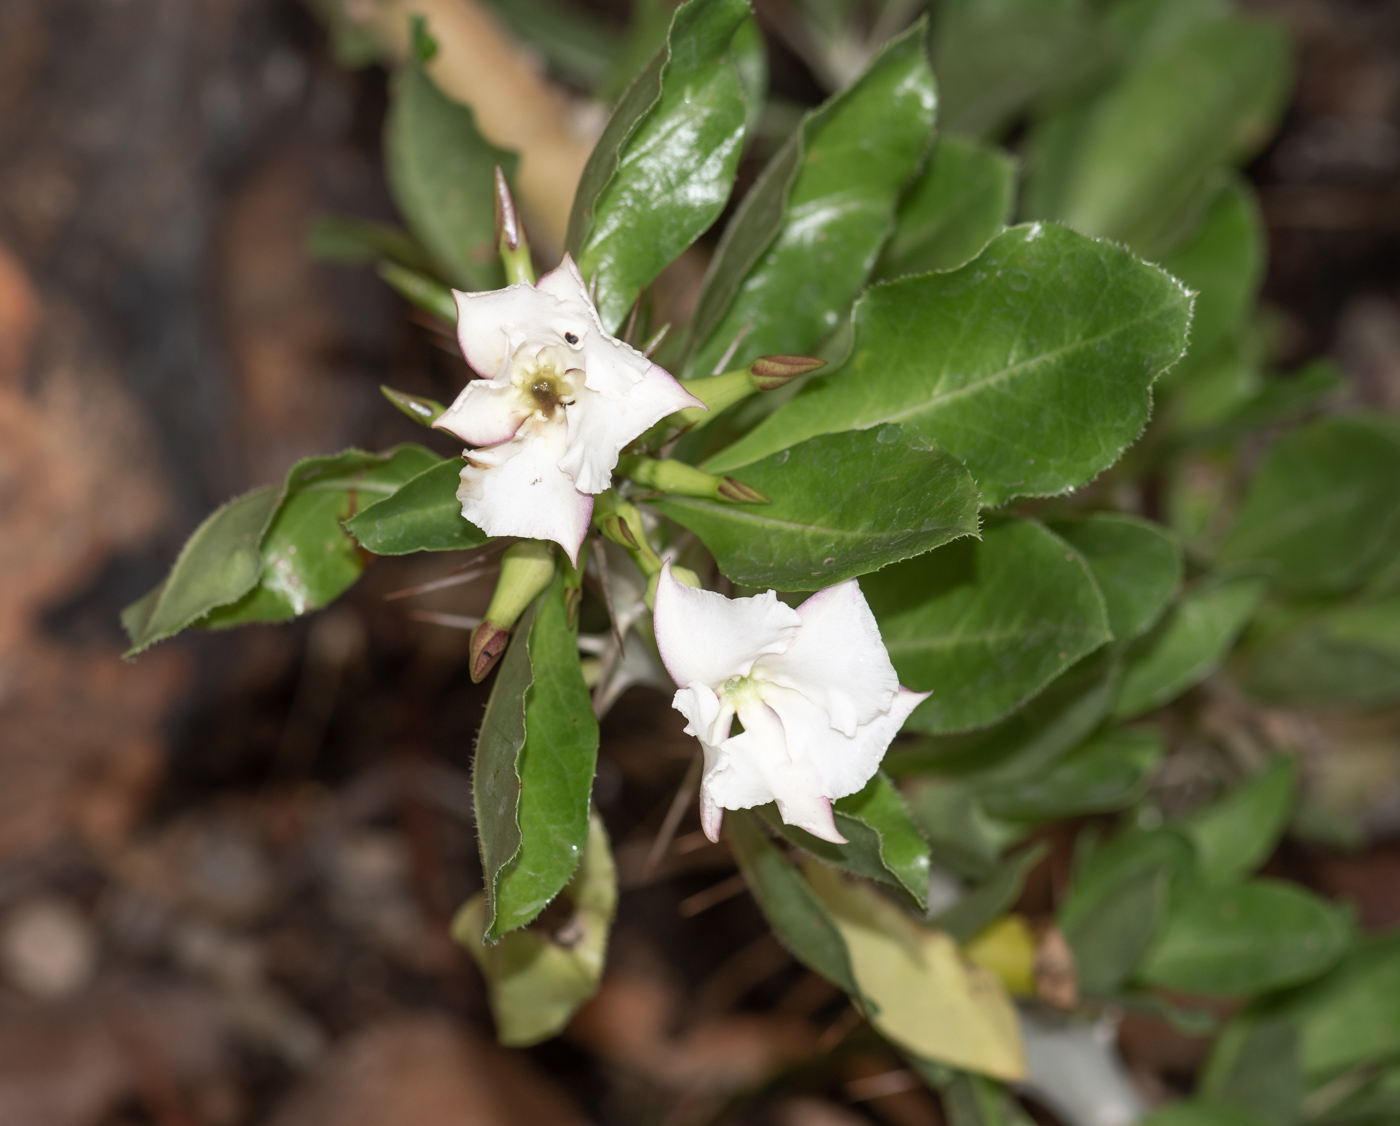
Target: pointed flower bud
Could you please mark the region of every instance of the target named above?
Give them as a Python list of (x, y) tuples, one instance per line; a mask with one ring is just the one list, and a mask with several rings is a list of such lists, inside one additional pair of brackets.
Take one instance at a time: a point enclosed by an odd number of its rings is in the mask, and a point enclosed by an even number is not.
[(442, 404), (430, 398), (414, 395), (394, 389), (386, 385), (380, 385), (381, 393), (398, 409), (414, 421), (429, 428), (446, 409)]
[(534, 598), (548, 586), (553, 577), (555, 565), (552, 545), (538, 540), (527, 540), (514, 544), (503, 554), (500, 575), (491, 601), (482, 622), (473, 631), (469, 651), (469, 671), (473, 682), (480, 682), (495, 664), (504, 651), (510, 630)]
[(758, 358), (748, 368), (758, 391), (771, 391), (780, 388), (799, 376), (819, 369), (825, 366), (825, 361), (814, 357), (791, 355), (772, 355)]
[(507, 285), (519, 283), (535, 284), (536, 278), (530, 255), (530, 248), (503, 170), (498, 164), (495, 168), (495, 224), (498, 251), (504, 267)]
[(619, 460), (618, 471), (638, 484), (664, 492), (678, 495), (744, 503), (772, 503), (763, 494), (728, 477), (722, 478), (704, 472), (690, 465), (674, 460), (661, 460), (638, 456), (625, 456)]
[[(745, 809), (775, 800), (783, 820), (833, 843), (845, 841), (835, 826), (831, 800), (860, 791), (877, 770), (887, 748), (909, 714), (928, 695), (901, 688), (875, 620), (855, 579), (816, 592), (795, 610), (778, 600), (775, 592), (735, 600), (678, 582), (668, 563), (658, 576), (653, 623), (661, 658), (678, 688), (672, 705), (688, 719), (686, 731), (701, 740), (705, 762), (701, 791), (701, 824), (708, 838), (717, 841), (724, 809)], [(736, 715), (745, 729), (740, 735), (730, 735)]]

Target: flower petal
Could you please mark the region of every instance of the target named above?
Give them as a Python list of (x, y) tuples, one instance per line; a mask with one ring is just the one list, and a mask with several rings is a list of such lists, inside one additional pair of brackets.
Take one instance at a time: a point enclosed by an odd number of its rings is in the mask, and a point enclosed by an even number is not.
[(564, 426), (531, 418), (510, 441), (488, 448), (469, 451), (457, 496), (462, 503), (464, 516), (490, 535), (510, 535), (559, 542), (574, 563), (588, 529), (593, 503), (592, 497), (579, 492), (557, 465), (567, 438)]
[(859, 791), (877, 771), (890, 743), (912, 710), (929, 695), (899, 688), (885, 713), (859, 726), (853, 735), (846, 735), (830, 724), (827, 712), (800, 692), (789, 688), (764, 686), (763, 700), (781, 720), (789, 750), (793, 757), (809, 765), (820, 780), (820, 791), (831, 800)]
[(714, 691), (704, 684), (697, 683), (690, 687), (677, 690), (673, 697), (673, 707), (689, 721), (684, 732), (697, 738), (705, 745), (717, 747), (728, 739), (734, 715), (733, 707), (721, 701)]
[(512, 384), (480, 379), (468, 383), (452, 404), (433, 424), (433, 428), (450, 432), (472, 446), (492, 446), (511, 439), (534, 410)]
[(571, 255), (566, 253), (556, 268), (539, 277), (535, 287), (540, 293), (547, 294), (573, 311), (587, 311), (598, 331), (603, 332), (602, 326), (588, 292), (588, 288)]
[(654, 607), (655, 634), (662, 660), (676, 684), (684, 689), (698, 683), (716, 689), (733, 676), (747, 676), (758, 657), (784, 651), (790, 644), (801, 623), (796, 611), (777, 600), (775, 592), (731, 600), (715, 592), (691, 588), (673, 578), (668, 561), (660, 572)]
[(850, 579), (814, 594), (796, 609), (802, 624), (791, 646), (779, 654), (763, 657), (755, 666), (754, 677), (793, 689), (827, 712), (831, 726), (847, 736), (854, 736), (859, 725), (869, 723), (887, 711), (900, 685), (880, 635), (878, 625), (856, 580)]
[(741, 809), (776, 801), (783, 822), (802, 828), (820, 838), (837, 843), (846, 842), (835, 826), (829, 798), (822, 791), (821, 781), (809, 762), (796, 761), (789, 753), (784, 730), (776, 712), (759, 702), (741, 706), (739, 716), (746, 730), (722, 743), (723, 760), (710, 769), (710, 757), (707, 753), (707, 770), (702, 782), (702, 793), (717, 805), (729, 809)]
[[(621, 361), (606, 354), (607, 344), (600, 348), (590, 345), (587, 352), (584, 387), (578, 390), (572, 403), (564, 409), (569, 431), (569, 448), (560, 465), (582, 492), (597, 493), (608, 489), (621, 450), (664, 417), (689, 406), (703, 405), (665, 370), (644, 360), (644, 374), (616, 393), (596, 390), (602, 368), (625, 368)], [(630, 371), (624, 370), (619, 374), (615, 372), (602, 381), (605, 388), (619, 384)]]
[(505, 376), (507, 362), (522, 339), (531, 334), (528, 330), (552, 309), (556, 302), (549, 299), (543, 300), (535, 288), (523, 282), (499, 290), (483, 292), (452, 292), (457, 306), (457, 335), (464, 357), (473, 370), (487, 380)]

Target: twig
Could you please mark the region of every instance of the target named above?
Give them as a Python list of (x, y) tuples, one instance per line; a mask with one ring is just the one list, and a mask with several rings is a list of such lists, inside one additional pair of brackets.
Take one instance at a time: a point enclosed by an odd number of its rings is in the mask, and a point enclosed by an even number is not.
[(658, 866), (670, 847), (680, 823), (692, 798), (700, 777), (703, 758), (698, 751), (693, 757), (679, 786), (646, 859), (642, 873), (643, 883), (649, 883), (654, 879)]

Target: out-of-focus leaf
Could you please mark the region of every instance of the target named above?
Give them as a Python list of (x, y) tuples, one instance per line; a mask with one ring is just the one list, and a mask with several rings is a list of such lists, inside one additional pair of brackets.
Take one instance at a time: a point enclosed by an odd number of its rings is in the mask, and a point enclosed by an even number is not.
[(1015, 162), (999, 149), (968, 139), (944, 135), (938, 140), (926, 167), (901, 200), (894, 230), (877, 267), (874, 280), (887, 280), (908, 274), (958, 268), (976, 256), (1010, 219), (1016, 175)]
[(204, 520), (183, 547), (168, 576), (143, 598), (125, 608), (120, 618), (132, 645), (124, 656), (129, 657), (205, 618), (213, 609), (236, 601), (256, 585), (262, 570), (259, 544), (279, 504), (282, 490), (268, 485), (228, 502)]
[(1294, 704), (1328, 704), (1367, 708), (1385, 707), (1400, 700), (1400, 594), (1300, 614), (1281, 629), (1262, 628), (1247, 641), (1240, 659), (1241, 677), (1251, 693), (1266, 700)]
[(1220, 424), (1204, 433), (1193, 436), (1193, 440), (1200, 443), (1224, 443), (1250, 431), (1298, 417), (1317, 407), (1322, 400), (1345, 386), (1345, 378), (1334, 363), (1324, 359), (1309, 363), (1295, 373), (1267, 379), (1256, 393)]
[(1281, 757), (1219, 801), (1185, 819), (1179, 827), (1192, 841), (1196, 850), (1198, 869), (1205, 879), (1214, 883), (1227, 883), (1243, 878), (1268, 858), (1288, 822), (1295, 803), (1296, 765), (1292, 758)]
[(1057, 494), (1083, 484), (1115, 461), (1144, 427), (1151, 407), (1150, 385), (1185, 349), (1190, 299), (1172, 277), (1108, 242), (1095, 242), (1053, 224), (1030, 224), (1003, 232), (973, 261), (953, 272), (906, 277), (871, 289), (856, 306), (854, 348), (839, 370), (818, 377), (745, 437), (705, 463), (708, 471), (725, 473), (817, 434), (901, 423), (965, 462), (982, 490), (983, 506), (996, 506), (1015, 496)]
[(745, 467), (739, 480), (772, 499), (770, 504), (735, 504), (669, 494), (649, 501), (660, 512), (695, 532), (717, 558), (721, 571), (736, 583), (785, 590), (815, 590), (930, 550), (955, 538), (977, 532), (977, 491), (967, 471), (947, 454), (895, 426), (870, 431), (823, 435)]
[(1032, 1121), (1006, 1089), (994, 1081), (983, 1076), (960, 1072), (942, 1094), (942, 1105), (950, 1126), (1031, 1126)]
[(868, 1015), (877, 1008), (858, 986), (847, 944), (831, 915), (799, 871), (790, 864), (770, 840), (756, 818), (741, 810), (725, 818), (725, 833), (744, 879), (778, 940), (804, 964), (849, 994)]
[(945, 128), (977, 136), (996, 132), (1022, 112), (1046, 100), (1060, 97), (1094, 79), (1111, 60), (1110, 41), (1080, 4), (1051, 0), (1012, 0), (1008, 2), (963, 1), (939, 4), (934, 50), (935, 70), (940, 80)]
[(1159, 525), (1121, 514), (1097, 513), (1080, 520), (1052, 522), (1049, 527), (1083, 555), (1105, 599), (1113, 637), (1120, 642), (1135, 638), (1151, 627), (1163, 613), (1180, 583), (1182, 567), (1179, 549), (1172, 535)]
[(1326, 1081), (1348, 1069), (1367, 1062), (1392, 1059), (1400, 1054), (1400, 1007), (1395, 1000), (1400, 994), (1400, 934), (1359, 940), (1334, 969), (1324, 977), (1264, 1008), (1265, 1016), (1293, 1021), (1301, 1032), (1301, 1066), (1310, 1085)]
[(337, 215), (320, 215), (314, 222), (307, 239), (307, 251), (312, 257), (323, 261), (353, 264), (364, 264), (387, 258), (421, 273), (432, 274), (435, 267), (422, 248), (408, 233), (400, 228), (353, 217)]
[(1264, 1126), (1293, 1126), (1297, 1122), (1304, 1090), (1299, 1061), (1299, 1032), (1294, 1022), (1278, 1019), (1246, 1017), (1231, 1023), (1217, 1039), (1199, 1083), (1200, 1095), (1213, 1104), (1228, 1106), (1253, 1114)]
[(962, 877), (974, 880), (984, 880), (993, 873), (1000, 850), (1019, 835), (1018, 831), (988, 816), (978, 803), (973, 788), (962, 781), (939, 778), (922, 778), (907, 787), (905, 791), (912, 817), (930, 846), (934, 862)]
[(1374, 415), (1324, 419), (1290, 434), (1275, 445), (1252, 483), (1235, 525), (1221, 548), (1220, 559), (1226, 562), (1252, 561), (1270, 565), (1278, 585), (1294, 593), (1338, 592), (1356, 586), (1400, 550), (1400, 431)]
[(707, 274), (685, 348), (683, 369), (687, 375), (708, 375), (742, 331), (745, 335), (727, 363), (736, 368), (764, 354), (808, 354), (839, 325), (866, 280), (890, 231), (902, 189), (921, 166), (931, 139), (935, 102), (934, 83), (924, 48), (926, 24), (921, 20), (883, 49), (857, 81), (806, 117), (788, 142), (774, 157), (729, 224)]
[(1101, 898), (1076, 912), (1071, 923), (1064, 924), (1065, 937), (1074, 953), (1080, 992), (1089, 997), (1112, 997), (1135, 972), (1157, 935), (1164, 917), (1169, 874), (1164, 868), (1156, 868), (1136, 875), (1116, 888), (1112, 895)]
[(279, 506), (259, 541), (261, 568), (257, 584), (240, 599), (212, 611), (201, 624), (216, 629), (254, 622), (286, 621), (329, 604), (357, 580), (369, 561), (342, 526), (362, 506), (392, 494), (437, 457), (424, 447), (406, 444), (381, 455), (352, 450), (328, 457), (302, 459), (288, 472)]
[(1124, 808), (1143, 795), (1151, 769), (1162, 755), (1162, 737), (1155, 731), (1115, 730), (1105, 733), (1037, 775), (978, 789), (979, 802), (992, 816), (1010, 819), (1041, 821)]
[(1204, 355), (1219, 344), (1241, 321), (1257, 293), (1264, 267), (1264, 234), (1256, 200), (1250, 188), (1236, 178), (1221, 191), (1207, 213), (1200, 228), (1188, 242), (1161, 260), (1162, 266), (1197, 292), (1192, 318), (1190, 348), (1192, 357)]
[(619, 53), (616, 30), (583, 7), (552, 0), (487, 0), (492, 12), (521, 40), (540, 52), (552, 67), (564, 76), (597, 93), (613, 71)]
[(1267, 1126), (1264, 1120), (1238, 1108), (1196, 1100), (1170, 1104), (1141, 1120), (1140, 1126)]
[(882, 636), (904, 686), (934, 692), (911, 716), (910, 729), (931, 732), (958, 731), (991, 723), (1016, 707), (1110, 637), (1104, 602), (1081, 556), (1039, 523), (1012, 519), (988, 528), (981, 541), (962, 541), (863, 579), (862, 585), (881, 628)]
[(1173, 828), (1161, 828), (1153, 831), (1128, 830), (1108, 843), (1097, 846), (1077, 869), (1069, 895), (1061, 905), (1058, 916), (1060, 926), (1068, 933), (1082, 917), (1101, 903), (1114, 897), (1119, 890), (1143, 875), (1162, 870), (1174, 878), (1193, 875), (1195, 860), (1194, 848), (1187, 837)]
[(562, 908), (528, 927), (505, 934), (493, 945), (483, 943), (486, 918), (485, 892), (477, 893), (459, 910), (452, 927), (454, 938), (466, 947), (483, 974), (499, 1041), (508, 1046), (524, 1048), (559, 1033), (582, 1003), (595, 992), (602, 973), (609, 931), (617, 900), (616, 872), (603, 823), (596, 813), (590, 818), (590, 830), (579, 868), (556, 902)]
[(870, 1018), (873, 1026), (896, 1045), (925, 1058), (1009, 1081), (1024, 1077), (1024, 1062), (1015, 1010), (996, 976), (965, 961), (948, 935), (920, 925), (865, 883), (852, 882), (813, 859), (803, 865), (813, 893), (820, 899), (844, 939), (859, 985), (879, 1008)]
[(480, 290), (498, 287), (503, 279), (494, 230), (495, 168), (499, 164), (509, 177), (517, 164), (516, 154), (492, 146), (478, 131), (472, 109), (447, 97), (429, 77), (424, 64), (436, 49), (422, 23), (415, 23), (409, 55), (393, 75), (385, 139), (386, 168), (395, 199), (413, 233), (446, 278), (459, 288)]
[(901, 796), (884, 774), (878, 772), (862, 790), (833, 803), (833, 812), (838, 831), (848, 839), (844, 845), (823, 840), (783, 822), (774, 805), (765, 806), (760, 812), (770, 826), (791, 842), (832, 865), (905, 891), (922, 910), (927, 904), (930, 867), (929, 848), (913, 822)]
[(380, 555), (399, 555), (422, 551), (461, 550), (483, 545), (491, 538), (462, 516), (461, 503), (456, 497), (462, 462), (454, 458), (440, 461), (415, 476), (395, 492), (371, 505), (346, 522), (345, 527), (368, 550)]
[[(996, 921), (982, 927), (968, 940), (962, 943), (963, 954), (972, 962), (994, 973), (1013, 997), (1034, 997), (1037, 991), (1036, 972), (1037, 945), (1035, 936), (1025, 918), (1018, 914), (1002, 914)], [(936, 919), (934, 925), (941, 925)]]
[(746, 117), (745, 91), (730, 42), (750, 14), (747, 0), (691, 0), (676, 11), (666, 43), (623, 95), (583, 171), (571, 214), (568, 244), (584, 277), (596, 286), (596, 302), (604, 328), (613, 333), (627, 316), (642, 289), (713, 223), (728, 200), (743, 141)]
[(1205, 678), (1221, 659), (1256, 608), (1266, 585), (1263, 579), (1239, 576), (1208, 580), (1183, 595), (1154, 630), (1133, 644), (1114, 713), (1121, 718), (1130, 718), (1164, 704)]
[(1195, 993), (1225, 996), (1246, 996), (1310, 980), (1325, 972), (1340, 959), (1352, 938), (1351, 915), (1293, 884), (1280, 881), (1258, 880), (1243, 884), (1198, 887), (1172, 904), (1164, 926), (1140, 971), (1148, 983)]
[(1083, 233), (1120, 239), (1141, 252), (1153, 253), (1177, 232), (1181, 211), (1191, 205), (1223, 164), (1243, 161), (1256, 152), (1271, 134), (1286, 99), (1290, 77), (1290, 49), (1285, 31), (1271, 23), (1235, 18), (1208, 23), (1194, 29), (1169, 50), (1129, 70), (1113, 89), (1095, 102), (1083, 125), (1057, 206), (1042, 217), (1059, 218)]
[(576, 631), (567, 624), (562, 576), (558, 577), (521, 620), (498, 673), (479, 736), (474, 765), (475, 804), (487, 893), (485, 940), (489, 942), (532, 921), (567, 883), (577, 867), (588, 836), (588, 807), (598, 743), (598, 727), (577, 658)]
[(950, 935), (958, 942), (965, 943), (1009, 910), (1019, 897), (1029, 873), (1043, 857), (1046, 851), (1044, 844), (1035, 844), (1002, 861), (986, 880), (971, 890), (955, 904), (932, 919), (932, 924)]

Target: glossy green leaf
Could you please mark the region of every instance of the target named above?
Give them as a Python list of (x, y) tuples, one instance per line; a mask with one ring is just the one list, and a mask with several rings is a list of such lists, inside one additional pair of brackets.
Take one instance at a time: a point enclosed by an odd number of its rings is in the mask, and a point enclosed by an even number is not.
[(379, 555), (401, 555), (421, 551), (461, 550), (480, 546), (491, 538), (462, 516), (461, 504), (456, 495), (460, 480), (461, 459), (451, 458), (438, 462), (417, 475), (391, 495), (366, 508), (346, 523), (346, 528), (366, 549)]
[(1369, 709), (1400, 703), (1400, 596), (1392, 595), (1301, 614), (1279, 629), (1263, 629), (1249, 639), (1238, 669), (1250, 693), (1268, 701), (1292, 704), (1327, 704)]
[(1172, 534), (1159, 525), (1133, 517), (1108, 513), (1097, 513), (1080, 520), (1051, 522), (1050, 527), (1083, 555), (1105, 599), (1111, 631), (1119, 642), (1137, 637), (1157, 622), (1176, 592), (1181, 579), (1182, 567), (1180, 551)]
[(787, 144), (774, 157), (729, 224), (707, 274), (685, 349), (684, 373), (708, 376), (742, 332), (742, 340), (726, 364), (732, 369), (765, 354), (808, 354), (840, 324), (867, 278), (892, 227), (901, 191), (922, 165), (931, 140), (935, 103), (934, 83), (924, 49), (925, 23), (922, 19), (880, 51), (860, 79), (807, 116)]
[(934, 56), (943, 102), (942, 119), (948, 130), (975, 135), (995, 133), (1027, 109), (1052, 98), (1060, 98), (1095, 78), (1111, 60), (1111, 41), (1080, 4), (1051, 0), (1014, 0), (999, 2), (963, 0), (938, 4)]
[(451, 925), (454, 938), (468, 949), (486, 981), (488, 997), (499, 1041), (512, 1048), (533, 1045), (560, 1032), (583, 1002), (594, 994), (602, 975), (609, 932), (617, 900), (617, 877), (605, 828), (596, 813), (591, 816), (589, 834), (579, 868), (550, 910), (528, 927), (505, 934), (494, 944), (483, 943), (486, 909), (485, 892), (477, 893), (458, 912)]
[(786, 839), (829, 864), (904, 891), (923, 909), (927, 903), (930, 867), (929, 848), (913, 821), (902, 797), (883, 773), (877, 773), (863, 789), (832, 804), (837, 830), (848, 839), (844, 845), (817, 838), (799, 828), (785, 825), (773, 804), (759, 810), (769, 825)]
[(770, 840), (757, 819), (744, 811), (736, 811), (725, 818), (725, 834), (744, 879), (775, 936), (801, 963), (851, 995), (867, 1014), (875, 1010), (857, 984), (846, 943), (827, 910), (800, 873)]
[(1280, 757), (1221, 799), (1183, 820), (1179, 827), (1192, 841), (1196, 850), (1198, 869), (1206, 880), (1215, 883), (1226, 883), (1243, 878), (1263, 863), (1274, 849), (1292, 814), (1296, 799), (1296, 764), (1292, 758)]
[(1238, 518), (1220, 552), (1222, 562), (1255, 561), (1271, 566), (1277, 584), (1296, 593), (1338, 592), (1356, 586), (1400, 550), (1400, 432), (1372, 415), (1322, 419), (1285, 437), (1274, 446), (1252, 483)]
[(1084, 742), (1105, 717), (1117, 694), (1118, 662), (1105, 650), (1100, 654), (1080, 662), (1012, 714), (988, 728), (951, 735), (929, 736), (895, 744), (885, 758), (884, 768), (896, 778), (925, 773), (966, 776), (979, 785), (1036, 776), (1070, 750)]
[(1201, 356), (1217, 346), (1242, 320), (1253, 301), (1262, 280), (1265, 256), (1263, 223), (1254, 194), (1246, 184), (1235, 179), (1220, 192), (1206, 214), (1201, 227), (1188, 242), (1161, 260), (1162, 266), (1197, 293), (1192, 320), (1190, 345), (1192, 357)]
[(1043, 843), (1037, 843), (1003, 860), (982, 883), (968, 891), (961, 899), (932, 919), (931, 923), (961, 943), (967, 942), (992, 923), (1006, 914), (1018, 899), (1031, 871), (1045, 855), (1046, 849)]
[(216, 607), (235, 602), (257, 584), (261, 569), (259, 543), (280, 501), (281, 490), (269, 485), (232, 500), (207, 517), (186, 542), (167, 577), (149, 593), (123, 610), (121, 619), (131, 643), (127, 658), (205, 618)]
[(1400, 934), (1360, 940), (1329, 974), (1265, 1009), (1268, 1016), (1294, 1021), (1301, 1033), (1300, 1057), (1304, 1073), (1311, 1084), (1325, 1081), (1358, 1064), (1394, 1058), (1400, 1054), (1400, 975)]
[(710, 472), (729, 472), (817, 434), (901, 423), (964, 461), (981, 488), (984, 506), (996, 506), (1015, 496), (1057, 494), (1083, 484), (1111, 465), (1142, 431), (1151, 409), (1150, 384), (1184, 351), (1191, 300), (1176, 280), (1109, 243), (1092, 241), (1059, 226), (1035, 224), (1010, 229), (995, 238), (979, 257), (955, 272), (910, 277), (872, 288), (856, 306), (854, 346), (838, 371), (820, 376), (744, 438), (706, 463)]
[(1145, 790), (1151, 770), (1163, 752), (1161, 735), (1154, 731), (1118, 730), (1107, 732), (1034, 776), (979, 788), (979, 801), (993, 817), (1041, 821), (1125, 808), (1140, 797)]
[(874, 280), (887, 280), (908, 274), (958, 268), (976, 256), (1010, 220), (1016, 177), (1015, 161), (997, 148), (968, 139), (945, 135), (939, 138), (927, 165), (903, 197), (898, 210), (895, 228), (877, 266)]
[(1253, 612), (1264, 592), (1265, 581), (1251, 576), (1210, 579), (1184, 594), (1155, 629), (1138, 641), (1130, 652), (1114, 714), (1127, 719), (1167, 703), (1206, 677), (1216, 667)]
[(893, 425), (876, 430), (821, 436), (747, 466), (738, 479), (771, 499), (771, 504), (736, 504), (670, 495), (649, 501), (658, 511), (695, 532), (715, 556), (723, 573), (736, 583), (787, 590), (815, 590), (920, 554), (958, 537), (977, 532), (977, 493), (968, 472), (948, 455)]
[(1031, 697), (1081, 658), (1111, 638), (1102, 598), (1081, 556), (1039, 523), (1013, 519), (987, 528), (981, 541), (962, 541), (864, 579), (861, 584), (880, 625), (884, 641), (904, 686), (934, 692), (912, 715), (908, 727), (925, 732), (953, 732), (992, 723)]
[(1117, 238), (1146, 253), (1164, 244), (1180, 223), (1180, 212), (1192, 204), (1222, 165), (1247, 159), (1268, 140), (1285, 102), (1290, 82), (1290, 49), (1285, 31), (1271, 23), (1229, 18), (1194, 28), (1171, 49), (1130, 69), (1118, 84), (1095, 103), (1082, 130), (1058, 205), (1046, 218), (1058, 218), (1086, 234)]
[(1299, 1060), (1300, 1038), (1296, 1023), (1282, 1019), (1246, 1019), (1232, 1022), (1217, 1039), (1199, 1083), (1200, 1095), (1215, 1105), (1225, 1105), (1254, 1114), (1264, 1126), (1294, 1126), (1299, 1117), (1304, 1089)]
[(1141, 970), (1142, 979), (1151, 984), (1207, 995), (1245, 996), (1300, 983), (1319, 976), (1339, 960), (1352, 939), (1351, 915), (1293, 884), (1280, 881), (1257, 880), (1243, 884), (1197, 887), (1171, 907), (1165, 924)]
[(249, 623), (289, 620), (329, 604), (357, 580), (369, 561), (342, 525), (362, 506), (390, 495), (438, 457), (422, 446), (407, 444), (381, 455), (352, 450), (328, 457), (302, 459), (288, 473), (279, 506), (260, 541), (261, 571), (256, 586), (236, 602), (216, 609), (201, 624), (214, 629)]
[(1005, 1087), (986, 1077), (959, 1071), (942, 1093), (941, 1103), (950, 1126), (1033, 1126), (1034, 1122), (1021, 1108), (1018, 1102)]
[(744, 137), (746, 114), (745, 90), (730, 42), (750, 15), (747, 0), (691, 0), (676, 11), (666, 44), (623, 95), (582, 174), (571, 217), (568, 244), (585, 279), (596, 279), (596, 303), (605, 328), (614, 332), (627, 316), (642, 289), (715, 221), (729, 197)]
[(489, 942), (532, 921), (563, 888), (577, 868), (588, 833), (588, 808), (598, 744), (598, 726), (577, 657), (576, 632), (566, 622), (563, 579), (560, 575), (521, 620), (499, 670), (478, 740), (473, 775), (478, 830), (487, 895), (485, 939)]
[(414, 25), (412, 50), (393, 76), (385, 139), (386, 169), (394, 197), (411, 230), (445, 277), (460, 289), (496, 289), (503, 282), (494, 229), (495, 167), (499, 164), (509, 177), (515, 171), (516, 155), (491, 145), (478, 131), (472, 109), (447, 97), (429, 77), (424, 64), (435, 48), (421, 22)]

